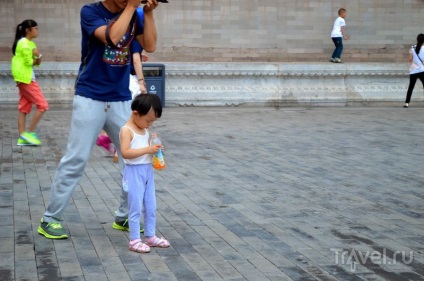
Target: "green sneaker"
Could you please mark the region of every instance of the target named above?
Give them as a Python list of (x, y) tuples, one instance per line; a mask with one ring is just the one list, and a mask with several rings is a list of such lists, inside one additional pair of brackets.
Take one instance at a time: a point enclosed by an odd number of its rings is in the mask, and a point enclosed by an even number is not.
[(31, 146), (32, 144), (28, 142), (24, 139), (21, 137), (18, 139), (17, 145), (20, 146)]
[[(116, 221), (112, 224), (112, 226), (113, 228), (118, 230), (127, 231), (129, 232), (129, 228), (128, 219), (127, 219), (123, 221), (114, 220)], [(141, 224), (140, 227), (140, 233), (143, 233), (144, 231), (144, 230)]]
[(38, 228), (38, 233), (45, 236), (46, 238), (53, 239), (66, 239), (69, 237), (63, 229), (61, 223), (52, 222), (50, 223), (44, 222), (42, 218), (40, 226)]
[(36, 133), (34, 132), (23, 132), (21, 136), (21, 138), (25, 139), (27, 142), (33, 145), (37, 145), (37, 146), (42, 144), (42, 143), (39, 139)]

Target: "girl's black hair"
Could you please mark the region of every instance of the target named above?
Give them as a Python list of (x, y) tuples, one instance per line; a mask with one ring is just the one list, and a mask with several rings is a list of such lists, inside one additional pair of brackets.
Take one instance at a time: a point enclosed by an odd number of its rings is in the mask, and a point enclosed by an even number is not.
[(160, 99), (158, 95), (152, 94), (138, 94), (134, 99), (131, 105), (131, 107), (132, 111), (136, 111), (142, 116), (147, 115), (151, 108), (152, 109), (153, 109), (155, 113), (156, 118), (160, 118), (162, 113), (162, 104)]
[(34, 27), (38, 26), (37, 25), (37, 24), (34, 20), (30, 19), (26, 19), (28, 20), (25, 20), (21, 23), (17, 25), (16, 31), (15, 38), (12, 49), (13, 55), (15, 55), (15, 54), (17, 43), (21, 38), (26, 36), (26, 29)]
[(424, 42), (424, 33), (423, 35), (422, 33), (418, 35), (417, 38), (417, 44), (415, 49), (417, 56), (420, 52), (420, 50)]

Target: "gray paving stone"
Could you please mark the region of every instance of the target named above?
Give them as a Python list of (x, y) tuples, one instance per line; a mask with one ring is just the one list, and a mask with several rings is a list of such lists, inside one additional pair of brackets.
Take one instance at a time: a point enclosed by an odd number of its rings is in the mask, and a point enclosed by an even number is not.
[(173, 242), (172, 247), (180, 254), (186, 254), (195, 253), (195, 249), (196, 245), (191, 245), (190, 242), (185, 239), (174, 239)]
[(64, 277), (62, 276), (61, 280), (66, 281), (83, 281), (86, 279), (82, 276), (74, 276)]
[[(85, 280), (92, 280), (96, 281), (107, 280), (108, 278), (105, 272), (103, 267), (99, 265), (83, 265), (85, 266), (81, 266)], [(119, 277), (114, 277), (119, 279), (116, 280), (125, 280), (126, 277), (127, 276), (123, 276)], [(128, 279), (128, 278), (126, 279), (127, 281)]]
[(149, 272), (154, 273), (170, 272), (170, 270), (166, 262), (159, 254), (153, 251), (148, 254), (144, 255), (140, 255), (142, 260)]
[(15, 256), (13, 250), (12, 252), (6, 253), (7, 252), (2, 252), (0, 256), (0, 275), (1, 279), (8, 280), (13, 280), (14, 272)]
[(118, 256), (114, 257), (115, 256), (110, 256), (102, 257), (102, 255), (98, 255), (101, 256), (101, 262), (107, 276), (111, 279), (121, 280), (121, 277), (123, 281), (124, 280), (126, 279), (130, 280), (126, 269), (120, 260)]
[(248, 280), (267, 280), (266, 273), (264, 273), (258, 268), (253, 265), (247, 261), (229, 261), (229, 262), (243, 277), (243, 279)]
[(139, 263), (135, 264), (127, 265), (125, 267), (128, 274), (131, 280), (147, 280), (149, 279), (151, 274), (149, 272), (145, 267), (139, 266)]
[[(14, 111), (0, 110), (0, 245), (0, 280), (61, 280), (344, 280), (424, 280), (423, 200), (422, 141), (424, 134), (423, 112), (418, 108), (287, 108), (241, 108), (165, 108), (162, 118), (154, 124), (166, 147), (167, 169), (156, 174), (157, 202), (157, 235), (166, 237), (172, 244), (169, 249), (153, 249), (148, 255), (128, 251), (128, 233), (111, 229), (120, 193), (120, 172), (112, 158), (96, 147), (93, 151), (85, 172), (66, 209), (64, 225), (70, 235), (70, 239), (54, 241), (46, 239), (36, 231), (49, 198), (51, 181), (61, 157), (65, 151), (71, 111), (51, 109), (38, 127), (44, 144), (40, 147), (16, 147), (16, 130), (16, 115)], [(352, 269), (350, 262), (337, 263), (334, 248), (347, 252), (386, 252), (386, 264), (374, 265), (369, 259)], [(410, 263), (392, 257), (396, 251), (413, 251), (413, 258)]]
[(15, 242), (14, 241), (14, 237), (10, 237), (12, 238), (2, 238), (3, 243), (1, 243), (0, 249), (0, 253), (3, 254), (14, 253), (14, 246)]
[(196, 273), (200, 271), (205, 273), (208, 272), (212, 272), (213, 270), (212, 268), (207, 261), (201, 255), (197, 253), (192, 253), (194, 254), (182, 254), (181, 256)]
[(280, 269), (291, 278), (294, 280), (301, 280), (308, 281), (317, 280), (303, 270), (297, 267), (284, 267)]
[(195, 272), (185, 260), (180, 256), (174, 256), (170, 259), (167, 259), (166, 261), (169, 268), (178, 280), (200, 280), (200, 279)]
[(172, 272), (154, 272), (148, 276), (148, 279), (143, 278), (137, 280), (150, 280), (167, 281), (173, 281), (178, 280)]

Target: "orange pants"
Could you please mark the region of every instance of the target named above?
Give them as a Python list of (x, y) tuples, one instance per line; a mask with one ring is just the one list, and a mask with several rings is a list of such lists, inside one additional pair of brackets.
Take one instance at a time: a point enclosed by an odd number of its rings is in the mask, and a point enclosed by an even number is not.
[(41, 90), (41, 89), (36, 81), (31, 81), (31, 84), (20, 83), (16, 84), (19, 89), (19, 93), (20, 97), (19, 101), (18, 110), (21, 112), (28, 114), (32, 111), (32, 105), (35, 104), (38, 110), (43, 112), (48, 110), (48, 104)]

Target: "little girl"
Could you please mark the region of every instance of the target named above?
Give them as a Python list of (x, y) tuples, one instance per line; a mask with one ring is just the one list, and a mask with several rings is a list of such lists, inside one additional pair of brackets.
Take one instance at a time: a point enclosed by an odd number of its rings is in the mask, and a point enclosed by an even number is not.
[[(14, 80), (16, 81), (20, 96), (18, 108), (18, 123), (19, 137), (17, 145), (42, 145), (35, 132), (35, 128), (42, 117), (44, 112), (48, 110), (48, 104), (36, 80), (32, 65), (40, 65), (42, 56), (37, 49), (36, 44), (31, 40), (38, 37), (39, 32), (37, 24), (34, 20), (29, 19), (24, 21), (17, 26), (15, 38), (13, 45), (12, 51), (14, 55), (11, 62), (11, 69)], [(26, 116), (31, 112), (33, 103), (37, 106), (37, 111), (32, 118), (28, 131), (25, 131), (26, 125)]]
[[(161, 99), (157, 95), (149, 94), (135, 96), (131, 106), (132, 114), (127, 123), (121, 128), (120, 135), (120, 144), (122, 156), (126, 165), (125, 165), (123, 177), (123, 188), (128, 192), (129, 224), (130, 239), (129, 246), (129, 250), (141, 253), (145, 253), (150, 252), (150, 247), (160, 247), (165, 248), (170, 246), (169, 242), (163, 238), (159, 238), (155, 236), (156, 221), (156, 199), (155, 194), (154, 171), (152, 165), (152, 155), (158, 151), (161, 146), (153, 146), (149, 145), (149, 134), (148, 129), (156, 119), (161, 117), (162, 111)], [(144, 215), (144, 227), (145, 243), (143, 243), (140, 237), (140, 220), (142, 212), (142, 207)]]

